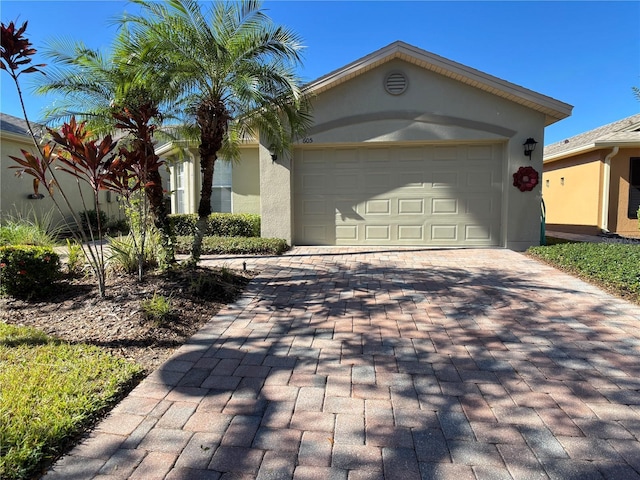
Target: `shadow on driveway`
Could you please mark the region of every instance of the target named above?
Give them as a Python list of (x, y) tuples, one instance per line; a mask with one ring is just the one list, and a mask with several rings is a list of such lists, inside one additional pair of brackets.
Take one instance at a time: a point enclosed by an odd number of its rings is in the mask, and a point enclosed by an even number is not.
[(100, 474), (123, 478), (393, 479), (536, 478), (640, 478), (640, 343), (637, 326), (640, 309), (521, 255), (505, 250), (442, 251), (411, 249), (340, 253), (298, 249), (282, 258), (262, 260), (261, 272), (241, 300), (218, 315), (123, 401), (88, 440), (60, 462), (46, 478), (91, 478)]

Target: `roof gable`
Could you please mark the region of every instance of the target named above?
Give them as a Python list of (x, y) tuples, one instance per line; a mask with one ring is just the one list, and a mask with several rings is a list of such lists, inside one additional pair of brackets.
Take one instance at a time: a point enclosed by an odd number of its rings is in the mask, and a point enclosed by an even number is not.
[(319, 94), (394, 59), (400, 59), (460, 82), (509, 100), (545, 114), (545, 126), (549, 125), (570, 116), (573, 107), (565, 103), (466, 66), (400, 41), (397, 41), (385, 47), (321, 77), (305, 86), (305, 90), (314, 94)]
[(544, 161), (551, 161), (592, 150), (614, 146), (640, 146), (640, 114), (637, 114), (582, 133), (561, 141), (549, 145), (544, 148)]

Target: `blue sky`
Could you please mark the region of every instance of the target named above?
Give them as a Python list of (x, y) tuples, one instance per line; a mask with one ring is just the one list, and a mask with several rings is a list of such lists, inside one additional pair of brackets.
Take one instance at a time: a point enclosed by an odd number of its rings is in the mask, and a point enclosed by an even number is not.
[[(395, 41), (400, 40), (436, 54), (573, 105), (573, 116), (546, 128), (545, 145), (640, 112), (640, 101), (633, 95), (632, 86), (640, 87), (640, 1), (570, 1), (566, 2), (454, 1), (266, 1), (262, 5), (274, 20), (295, 30), (304, 40), (306, 47), (302, 75), (305, 81), (311, 81)], [(1, 1), (0, 16), (4, 23), (14, 20), (29, 21), (27, 34), (36, 49), (42, 49), (46, 42), (59, 37), (81, 40), (95, 48), (108, 48), (116, 30), (108, 20), (135, 7), (123, 1)], [(5, 113), (22, 116), (10, 77), (3, 72), (0, 78), (2, 88), (0, 109)], [(43, 108), (54, 99), (31, 96), (27, 81), (27, 109), (31, 118), (40, 119)]]

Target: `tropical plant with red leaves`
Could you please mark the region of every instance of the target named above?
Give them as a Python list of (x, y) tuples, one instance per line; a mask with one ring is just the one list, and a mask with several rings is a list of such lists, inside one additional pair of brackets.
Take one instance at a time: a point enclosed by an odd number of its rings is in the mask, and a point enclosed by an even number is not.
[[(27, 21), (18, 29), (12, 21), (9, 25), (1, 24), (1, 69), (9, 73), (15, 83), (29, 133), (38, 152), (37, 155), (21, 149), (23, 158), (10, 156), (18, 164), (10, 168), (17, 168), (17, 175), (27, 174), (34, 177), (34, 190), (36, 194), (39, 185), (44, 184), (58, 211), (66, 218), (65, 212), (54, 193), (54, 184), (59, 186), (52, 164), (57, 158), (63, 165), (61, 169), (77, 178), (88, 182), (93, 193), (92, 203), (98, 211), (97, 193), (102, 187), (109, 163), (113, 160), (112, 151), (116, 145), (109, 137), (99, 142), (90, 139), (90, 133), (85, 129), (83, 124), (78, 125), (74, 119), (63, 126), (60, 132), (48, 129), (55, 142), (61, 146), (61, 152), (56, 150), (52, 143), (41, 146), (31, 126), (24, 104), (19, 78), (22, 74), (40, 72), (39, 68), (45, 64), (29, 66), (36, 51), (24, 35), (27, 27)], [(68, 198), (63, 190), (59, 189), (62, 198), (75, 223), (75, 228), (70, 228), (77, 242), (82, 244), (84, 253), (97, 279), (100, 297), (105, 295), (106, 268), (104, 258), (104, 251), (101, 242), (95, 245), (86, 241), (95, 239), (91, 228), (88, 235)], [(82, 188), (78, 185), (80, 196), (85, 204)]]
[[(155, 225), (160, 235), (165, 264), (170, 265), (175, 263), (175, 235), (168, 216), (169, 212), (166, 204), (160, 169), (164, 163), (155, 152), (153, 136), (158, 126), (153, 121), (157, 119), (161, 120), (161, 115), (156, 103), (150, 100), (138, 100), (145, 97), (143, 89), (135, 89), (128, 97), (130, 106), (122, 106), (114, 105), (111, 115), (116, 122), (115, 127), (129, 133), (131, 139), (127, 146), (120, 148), (120, 156), (132, 171), (136, 180), (136, 189), (140, 188), (144, 189), (144, 196), (150, 207)], [(137, 97), (138, 101), (132, 100)]]
[(23, 73), (32, 73), (40, 71), (37, 67), (42, 67), (46, 65), (41, 64), (25, 68), (24, 70), (18, 71), (24, 65), (28, 65), (32, 60), (30, 57), (36, 53), (36, 51), (29, 40), (23, 36), (29, 22), (25, 22), (20, 28), (16, 29), (14, 22), (10, 22), (8, 26), (2, 24), (1, 41), (2, 46), (1, 51), (2, 62), (0, 68), (7, 70), (16, 78)]
[[(168, 93), (172, 91), (172, 73), (156, 70), (146, 75), (136, 64), (137, 53), (122, 49), (130, 37), (123, 31), (115, 40), (112, 51), (105, 54), (87, 47), (83, 42), (53, 41), (45, 50), (45, 54), (55, 62), (58, 68), (43, 79), (38, 88), (38, 93), (56, 93), (61, 99), (48, 112), (53, 118), (67, 120), (72, 116), (87, 121), (92, 130), (100, 134), (119, 132), (126, 132), (126, 136), (120, 139), (119, 155), (121, 168), (110, 173), (129, 171), (141, 178), (139, 183), (136, 177), (129, 177), (130, 195), (126, 192), (125, 182), (112, 181), (107, 185), (109, 189), (121, 190), (118, 195), (126, 204), (131, 200), (135, 200), (135, 209), (130, 208), (132, 204), (126, 206), (127, 215), (135, 211), (135, 216), (148, 215), (139, 211), (138, 207), (148, 206), (155, 226), (160, 234), (162, 262), (168, 265), (175, 263), (175, 236), (172, 231), (160, 169), (163, 163), (155, 153), (155, 135), (159, 132), (168, 137), (175, 128), (160, 130), (161, 123), (167, 118), (171, 119), (174, 112), (179, 111), (173, 103), (175, 95)], [(138, 196), (132, 197), (139, 187), (144, 190), (144, 199), (140, 203)]]
[(45, 186), (49, 194), (53, 196), (53, 188), (55, 184), (55, 180), (49, 178), (50, 167), (56, 158), (54, 148), (52, 144), (45, 144), (41, 150), (42, 156), (34, 155), (28, 151), (21, 149), (22, 157), (18, 157), (9, 155), (9, 157), (19, 165), (12, 165), (8, 167), (12, 169), (17, 169), (16, 175), (19, 176), (26, 174), (34, 177), (34, 193), (38, 195), (38, 186), (42, 184)]
[(0, 34), (0, 69), (7, 71), (15, 83), (18, 92), (22, 110), (30, 133), (37, 148), (39, 148), (25, 109), (22, 92), (19, 84), (18, 77), (23, 74), (34, 73), (38, 72), (43, 73), (39, 68), (46, 66), (43, 64), (28, 66), (32, 61), (32, 57), (37, 51), (33, 48), (31, 43), (24, 35), (29, 22), (24, 22), (20, 28), (16, 28), (15, 22), (11, 22), (7, 25), (1, 23)]
[(89, 135), (84, 121), (78, 124), (73, 117), (69, 123), (65, 123), (59, 132), (52, 129), (47, 129), (52, 138), (62, 149), (64, 154), (60, 155), (59, 160), (63, 165), (57, 169), (69, 174), (78, 179), (87, 183), (96, 194), (101, 190), (106, 189), (105, 180), (109, 176), (110, 166), (116, 154), (113, 151), (117, 145), (109, 134), (100, 141), (88, 139)]

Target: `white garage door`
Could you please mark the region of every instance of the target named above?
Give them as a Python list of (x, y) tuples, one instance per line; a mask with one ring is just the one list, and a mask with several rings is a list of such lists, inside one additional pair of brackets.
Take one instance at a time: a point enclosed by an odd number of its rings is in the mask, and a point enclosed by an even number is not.
[(294, 243), (298, 245), (417, 245), (440, 246), (500, 246), (501, 209), (503, 190), (502, 145), (498, 144), (401, 147), (303, 148), (294, 152)]

